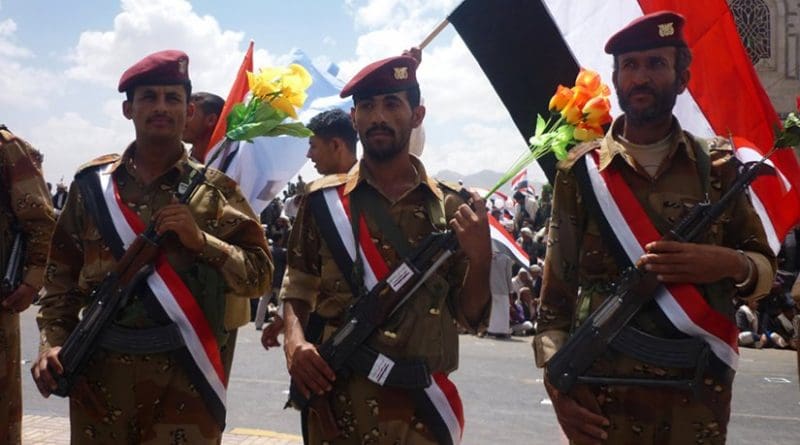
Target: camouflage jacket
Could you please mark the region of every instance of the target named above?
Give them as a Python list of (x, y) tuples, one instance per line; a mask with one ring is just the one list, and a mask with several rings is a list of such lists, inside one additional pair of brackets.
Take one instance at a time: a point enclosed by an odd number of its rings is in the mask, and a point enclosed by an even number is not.
[[(458, 338), (455, 320), (467, 327), (459, 302), (459, 298), (469, 262), (461, 252), (445, 262), (408, 303), (380, 328), (370, 341), (370, 345), (392, 358), (423, 357), (432, 371), (451, 372), (458, 365)], [(309, 199), (303, 199), (290, 236), (288, 250), (288, 266), (280, 298), (306, 301), (323, 318), (330, 321), (325, 337), (333, 332), (332, 328), (341, 322), (346, 310), (353, 302), (353, 294), (320, 234), (315, 220), (309, 208)], [(388, 212), (413, 247), (432, 232), (446, 230), (446, 224), (463, 200), (456, 191), (428, 177), (421, 162), (412, 155), (412, 161), (418, 172), (417, 185), (395, 202), (391, 202), (377, 189), (370, 173), (359, 163), (347, 174), (327, 176), (309, 185), (306, 196), (324, 188), (344, 185), (344, 193), (349, 194), (358, 187), (372, 187), (387, 204)], [(371, 237), (391, 271), (402, 260), (371, 216), (368, 208), (364, 210)], [(432, 209), (443, 205), (445, 210), (436, 212)]]
[[(269, 286), (273, 266), (261, 225), (233, 180), (213, 169), (209, 169), (204, 182), (198, 188), (188, 204), (199, 227), (205, 233), (206, 245), (198, 256), (182, 246), (175, 234), (167, 233), (161, 246), (168, 260), (198, 300), (215, 333), (235, 328), (249, 322), (249, 299), (263, 294)], [(99, 232), (94, 220), (86, 212), (79, 188), (73, 181), (66, 204), (56, 226), (50, 251), (45, 279), (45, 294), (42, 298), (38, 321), (42, 336), (42, 348), (61, 345), (77, 323), (79, 311), (88, 303), (89, 294), (115, 265), (116, 261)], [(180, 181), (187, 177), (192, 169), (201, 169), (200, 165), (189, 160), (186, 154), (171, 168), (147, 186), (136, 178), (132, 157), (135, 147), (133, 143), (121, 157), (114, 155), (104, 156), (83, 166), (81, 170), (94, 166), (112, 163), (112, 176), (118, 187), (121, 199), (147, 224), (158, 209), (171, 202)], [(117, 322), (134, 328), (152, 326), (141, 300), (135, 295), (118, 317)]]
[[(619, 268), (602, 237), (595, 216), (584, 206), (579, 187), (571, 168), (593, 145), (586, 144), (573, 149), (569, 158), (559, 164), (554, 186), (554, 196), (538, 323), (538, 333), (534, 339), (537, 366), (543, 366), (563, 344), (571, 331), (602, 303), (611, 291), (611, 284), (619, 275)], [(675, 119), (669, 152), (653, 178), (626, 152), (616, 137), (623, 123), (620, 117), (599, 145), (599, 169), (618, 168), (636, 197), (654, 221), (658, 218), (673, 225), (695, 204), (704, 200), (704, 190), (697, 168), (694, 137), (683, 131)], [(758, 281), (752, 294), (743, 298), (758, 298), (768, 293), (774, 276), (776, 264), (759, 219), (746, 195), (742, 194), (706, 232), (701, 242), (743, 250), (756, 266)], [(730, 161), (732, 150), (724, 139), (716, 138), (708, 142), (711, 165), (709, 191), (712, 202), (716, 201), (735, 179), (736, 170)], [(709, 305), (733, 321), (735, 312), (733, 301), (737, 291), (732, 280), (725, 280), (698, 287)], [(652, 317), (643, 314), (633, 320), (638, 327), (655, 335), (668, 337), (675, 334)], [(610, 372), (626, 373), (626, 364)], [(612, 362), (624, 362), (617, 357), (608, 359)]]
[(0, 194), (0, 272), (5, 270), (13, 238), (12, 230), (15, 226), (25, 234), (26, 248), (24, 261), (25, 269), (23, 281), (37, 290), (42, 286), (42, 278), (46, 261), (48, 246), (55, 223), (55, 219), (49, 193), (41, 172), (41, 154), (27, 143), (7, 131), (4, 127), (0, 127)]

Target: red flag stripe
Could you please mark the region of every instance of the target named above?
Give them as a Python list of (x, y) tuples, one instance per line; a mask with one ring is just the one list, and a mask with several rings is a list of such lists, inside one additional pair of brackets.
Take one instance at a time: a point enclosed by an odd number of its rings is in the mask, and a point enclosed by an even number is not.
[[(663, 311), (676, 327), (688, 335), (699, 336), (707, 340), (715, 354), (732, 368), (736, 369), (738, 358), (738, 330), (733, 322), (709, 306), (695, 286), (683, 284), (677, 285), (671, 284), (661, 287), (667, 292), (659, 291), (656, 300)], [(632, 262), (636, 262), (644, 251), (644, 247), (647, 243), (660, 239), (661, 236), (619, 172), (611, 167), (599, 172), (597, 168), (599, 161), (598, 152), (594, 151), (586, 159), (587, 167), (598, 195), (602, 193), (610, 199), (603, 200), (598, 198), (601, 208), (611, 224)], [(609, 204), (613, 204), (618, 210), (618, 217)]]
[(227, 117), (234, 105), (244, 101), (249, 91), (249, 86), (246, 73), (253, 70), (253, 56), (254, 42), (251, 40), (235, 79), (227, 98), (208, 144), (205, 155), (207, 155), (225, 136), (227, 129)]

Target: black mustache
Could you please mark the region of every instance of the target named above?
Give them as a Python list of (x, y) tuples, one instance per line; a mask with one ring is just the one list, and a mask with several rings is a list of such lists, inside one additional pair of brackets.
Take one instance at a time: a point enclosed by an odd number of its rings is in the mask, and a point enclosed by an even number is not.
[(377, 131), (390, 133), (393, 137), (395, 132), (390, 128), (385, 125), (379, 124), (371, 127), (367, 130), (366, 135), (366, 136), (370, 136), (371, 134), (372, 133)]
[(628, 96), (629, 97), (635, 94), (647, 93), (653, 95), (653, 96), (657, 96), (657, 92), (651, 88), (649, 87), (643, 86), (641, 87), (636, 87), (629, 91)]
[(157, 119), (167, 119), (170, 123), (174, 123), (174, 119), (171, 118), (165, 115), (156, 115), (148, 118), (147, 121), (149, 123)]

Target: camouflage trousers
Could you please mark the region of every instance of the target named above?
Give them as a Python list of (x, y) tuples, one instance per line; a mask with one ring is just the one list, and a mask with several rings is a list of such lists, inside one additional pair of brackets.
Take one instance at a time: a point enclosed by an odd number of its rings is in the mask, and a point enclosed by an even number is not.
[[(132, 355), (100, 350), (87, 365), (85, 374), (76, 385), (70, 398), (71, 440), (73, 444), (160, 444), (217, 444), (221, 442), (222, 431), (206, 407), (205, 403), (190, 381), (182, 365), (169, 354)], [(225, 347), (221, 352), (225, 369), (229, 369), (232, 358), (232, 348)], [(228, 343), (235, 346), (235, 334)]]
[(651, 388), (627, 386), (613, 386), (591, 387), (602, 412), (610, 420), (610, 425), (607, 429), (608, 438), (603, 444), (616, 445), (675, 445), (694, 444), (699, 445), (724, 444), (726, 440), (727, 426), (730, 414), (731, 385), (706, 378), (699, 399), (695, 398), (691, 392), (662, 388)]
[(323, 439), (318, 419), (313, 411), (309, 414), (308, 435), (310, 444), (349, 445), (437, 445), (433, 435), (415, 415), (413, 402), (405, 390), (381, 387), (360, 376), (352, 376), (344, 381), (337, 381), (327, 398), (332, 410), (338, 427), (342, 435), (334, 441), (327, 441)]
[(2, 363), (0, 370), (0, 443), (4, 444), (17, 445), (21, 443), (21, 428), (22, 410), (21, 387), (20, 340), (20, 327), (19, 314), (14, 314), (0, 309), (0, 359)]

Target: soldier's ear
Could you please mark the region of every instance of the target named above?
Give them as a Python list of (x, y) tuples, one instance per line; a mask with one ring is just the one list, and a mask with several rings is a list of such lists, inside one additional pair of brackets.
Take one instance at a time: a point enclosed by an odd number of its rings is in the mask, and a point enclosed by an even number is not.
[(126, 100), (122, 103), (122, 109), (124, 117), (129, 120), (132, 119), (132, 112), (131, 108), (132, 104), (130, 101)]

